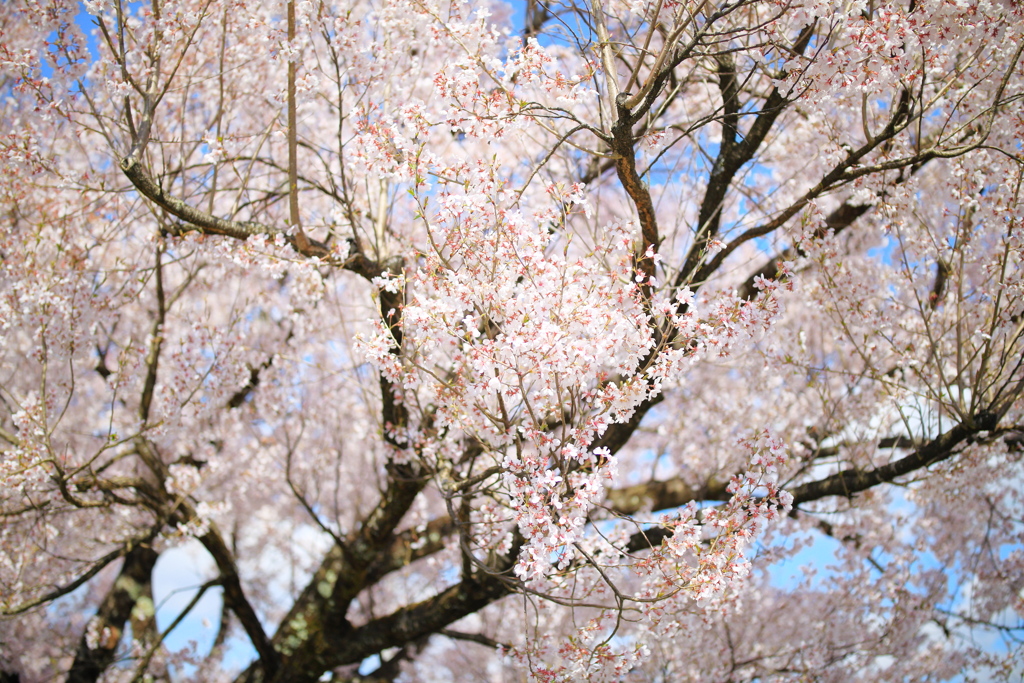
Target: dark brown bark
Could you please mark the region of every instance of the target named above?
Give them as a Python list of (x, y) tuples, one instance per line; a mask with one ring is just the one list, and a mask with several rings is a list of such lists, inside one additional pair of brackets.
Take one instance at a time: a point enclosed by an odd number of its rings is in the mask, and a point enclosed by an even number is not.
[(155, 608), (150, 597), (151, 574), (159, 555), (149, 546), (141, 545), (135, 547), (127, 553), (118, 576), (93, 618), (97, 623), (90, 622), (99, 636), (95, 648), (90, 647), (86, 632), (82, 635), (76, 655), (68, 673), (67, 683), (94, 683), (113, 662), (117, 648), (122, 639), (125, 626), (135, 610), (141, 616), (152, 616)]
[[(746, 135), (740, 138), (738, 129), (739, 113), (742, 109), (734, 66), (731, 60), (724, 57), (718, 60), (719, 86), (723, 100), (722, 142), (711, 170), (699, 211), (694, 240), (676, 280), (677, 288), (687, 284), (692, 287), (703, 283), (709, 274), (701, 268), (710, 242), (719, 234), (721, 214), (728, 192), (739, 170), (752, 159), (777, 120), (790, 102), (780, 88), (773, 88)], [(798, 37), (793, 48), (794, 53), (801, 54), (806, 50), (814, 33), (814, 25), (805, 28)]]
[(891, 482), (898, 478), (947, 459), (957, 452), (957, 448), (965, 444), (979, 433), (995, 429), (999, 418), (995, 413), (985, 412), (978, 415), (968, 424), (960, 424), (918, 448), (905, 457), (883, 466), (869, 470), (851, 469), (845, 470), (823, 479), (794, 487), (790, 491), (794, 498), (794, 505), (831, 496), (851, 496), (883, 483)]
[(640, 286), (645, 303), (650, 299), (652, 288), (650, 281), (655, 275), (655, 260), (648, 252), (656, 252), (660, 244), (660, 239), (653, 202), (649, 191), (637, 171), (632, 128), (635, 118), (625, 106), (626, 93), (621, 93), (617, 104), (617, 120), (612, 129), (611, 147), (615, 160), (615, 167), (622, 186), (632, 201), (638, 215), (642, 238), (634, 253), (633, 264), (636, 271), (644, 276), (644, 283)]
[[(884, 483), (890, 483), (901, 477), (924, 469), (951, 457), (980, 433), (995, 430), (1000, 416), (990, 411), (977, 414), (970, 423), (958, 424), (946, 432), (920, 446), (904, 457), (882, 466), (868, 470), (852, 468), (818, 480), (799, 485), (788, 489), (793, 498), (793, 507), (832, 496), (849, 497)], [(658, 528), (635, 534), (627, 547), (627, 552), (638, 552), (660, 545), (672, 532), (662, 528)], [(685, 488), (679, 488), (680, 498), (673, 501), (669, 495), (658, 502), (666, 508), (681, 506), (697, 498), (689, 497)]]

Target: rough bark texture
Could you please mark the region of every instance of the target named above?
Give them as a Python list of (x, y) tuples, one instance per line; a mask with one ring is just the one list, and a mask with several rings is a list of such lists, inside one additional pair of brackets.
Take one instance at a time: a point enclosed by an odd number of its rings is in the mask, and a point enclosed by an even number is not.
[(113, 663), (118, 646), (122, 641), (126, 623), (135, 614), (142, 618), (152, 618), (155, 614), (155, 606), (152, 601), (150, 587), (152, 570), (159, 556), (156, 552), (147, 546), (139, 546), (128, 552), (115, 582), (101, 603), (90, 629), (98, 636), (93, 648), (89, 644), (88, 632), (82, 636), (77, 653), (68, 673), (67, 683), (92, 683), (98, 680), (105, 670)]

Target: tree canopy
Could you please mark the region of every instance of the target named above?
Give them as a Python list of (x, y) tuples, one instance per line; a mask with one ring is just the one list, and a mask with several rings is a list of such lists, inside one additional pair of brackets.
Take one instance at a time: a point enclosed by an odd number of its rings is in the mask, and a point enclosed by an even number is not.
[[(737, 681), (1018, 679), (1024, 669), (1024, 203), (1024, 6), (1012, 0), (528, 0), (511, 4), (486, 0), (7, 0), (0, 16), (0, 681)], [(172, 613), (154, 602), (153, 568), (190, 548), (212, 567), (188, 604)], [(166, 640), (206, 594), (219, 596), (222, 614), (205, 641), (181, 650)]]

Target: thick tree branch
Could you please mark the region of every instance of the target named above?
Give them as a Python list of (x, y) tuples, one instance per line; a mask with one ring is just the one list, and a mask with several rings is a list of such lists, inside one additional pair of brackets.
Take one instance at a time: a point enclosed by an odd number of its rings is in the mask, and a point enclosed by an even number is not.
[(79, 647), (68, 673), (67, 683), (94, 683), (113, 662), (125, 625), (134, 611), (143, 612), (151, 616), (155, 614), (155, 607), (149, 597), (149, 587), (152, 572), (159, 555), (147, 545), (136, 545), (125, 555), (124, 562), (117, 578), (101, 604), (96, 614), (86, 626), (86, 631), (81, 637)]
[(608, 491), (605, 504), (615, 514), (632, 515), (646, 508), (654, 511), (675, 508), (692, 501), (723, 500), (729, 496), (726, 490), (729, 481), (714, 479), (699, 487), (693, 487), (679, 477), (663, 481), (656, 481)]
[[(296, 238), (285, 231), (253, 221), (237, 221), (221, 219), (166, 194), (160, 186), (145, 172), (140, 161), (134, 155), (121, 159), (120, 166), (125, 175), (142, 195), (169, 213), (205, 234), (220, 235), (244, 241), (253, 236), (261, 235), (273, 239), (281, 235), (299, 254), (329, 260), (333, 255), (331, 249), (323, 243), (307, 238), (305, 244), (300, 245)], [(357, 250), (339, 265), (368, 279), (381, 275), (385, 268)]]
[[(144, 171), (139, 160), (132, 156), (127, 156), (121, 160), (120, 165), (123, 172), (142, 195), (173, 215), (207, 234), (222, 235), (242, 240), (258, 235), (274, 238), (280, 235), (286, 238), (295, 247), (295, 243), (285, 231), (255, 222), (226, 220), (209, 214), (165, 193), (161, 187)], [(324, 245), (318, 245), (315, 251), (305, 255), (314, 256), (326, 256), (330, 253)]]
[[(259, 663), (268, 675), (272, 675), (278, 670), (280, 659), (255, 610), (243, 590), (233, 553), (226, 543), (216, 524), (210, 520), (208, 530), (199, 540), (210, 554), (217, 566), (223, 591), (223, 601), (237, 617), (251, 643), (259, 655)], [(186, 502), (182, 502), (174, 515), (180, 523), (193, 522), (199, 518), (195, 509)]]
[(345, 636), (344, 640), (336, 643), (336, 649), (332, 654), (333, 666), (356, 663), (386, 648), (399, 646), (437, 632), (446, 626), (493, 603), (510, 592), (509, 584), (494, 576), (484, 575), (466, 579), (431, 598), (407, 607), (355, 629)]
[(367, 571), (366, 581), (367, 585), (376, 584), (388, 574), (409, 565), (417, 560), (443, 550), (446, 546), (446, 539), (459, 530), (456, 524), (448, 515), (431, 520), (422, 528), (407, 529), (394, 535), (390, 544), (379, 553)]
[(999, 417), (996, 413), (986, 412), (975, 416), (970, 424), (959, 424), (943, 434), (923, 445), (905, 457), (883, 466), (869, 470), (851, 468), (817, 481), (799, 485), (790, 489), (795, 505), (831, 496), (850, 496), (883, 483), (891, 482), (900, 477), (947, 459), (957, 452), (957, 448), (979, 433), (996, 429)]
[[(141, 195), (177, 218), (207, 234), (221, 234), (226, 237), (244, 241), (259, 234), (270, 239), (282, 237), (299, 253), (305, 256), (329, 259), (333, 254), (327, 245), (307, 238), (301, 241), (288, 231), (253, 221), (226, 220), (205, 212), (166, 194), (161, 186), (143, 170), (142, 165), (133, 155), (121, 159), (121, 169)], [(371, 279), (380, 274), (381, 268), (361, 254), (357, 254), (342, 264), (348, 269)]]
[[(727, 58), (719, 61), (719, 86), (722, 93), (725, 116), (723, 123), (723, 140), (709, 176), (708, 183), (701, 203), (693, 243), (676, 278), (675, 287), (702, 283), (707, 274), (698, 272), (711, 242), (719, 232), (722, 211), (728, 191), (739, 169), (753, 158), (758, 149), (790, 101), (787, 96), (777, 87), (771, 91), (745, 137), (738, 139), (738, 117), (741, 105), (738, 101), (738, 87), (732, 63)], [(801, 31), (793, 47), (794, 54), (804, 54), (814, 33), (814, 23)]]
[[(981, 433), (996, 429), (1000, 416), (993, 412), (984, 412), (975, 416), (971, 423), (961, 423), (934, 439), (922, 445), (906, 456), (889, 464), (868, 470), (853, 468), (839, 472), (819, 480), (803, 484), (787, 489), (792, 496), (794, 506), (832, 496), (849, 497), (884, 483), (890, 483), (901, 477), (923, 469), (949, 458), (956, 454), (961, 446), (967, 444)], [(627, 552), (637, 552), (660, 545), (672, 532), (662, 527), (634, 534), (627, 546)], [(698, 499), (690, 497), (676, 501), (668, 499), (662, 501), (666, 507), (677, 507)], [(689, 493), (681, 488), (682, 493)]]
[(393, 539), (394, 530), (428, 480), (410, 466), (393, 467), (388, 487), (377, 506), (367, 517), (359, 529), (348, 536), (343, 546), (333, 545), (310, 581), (295, 602), (273, 638), (273, 645), (281, 655), (282, 665), (279, 677), (263, 677), (263, 672), (253, 667), (242, 676), (244, 681), (269, 681), (314, 680), (328, 668), (337, 640), (344, 639), (351, 628), (346, 618), (349, 604), (369, 583), (371, 567), (380, 556), (382, 548), (394, 548)]
[(660, 239), (653, 202), (649, 190), (637, 173), (632, 129), (633, 119), (629, 111), (624, 104), (626, 94), (622, 93), (616, 101), (617, 111), (617, 119), (612, 131), (611, 143), (618, 178), (637, 210), (642, 238), (633, 256), (634, 266), (638, 274), (643, 276), (641, 287), (644, 301), (649, 301), (656, 267), (654, 257), (660, 245)]

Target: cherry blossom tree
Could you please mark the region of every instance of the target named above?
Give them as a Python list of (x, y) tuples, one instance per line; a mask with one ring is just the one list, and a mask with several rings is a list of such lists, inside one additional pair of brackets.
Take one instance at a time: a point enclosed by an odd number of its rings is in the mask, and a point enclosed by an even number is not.
[[(415, 681), (663, 681), (1011, 679), (1024, 668), (1024, 203), (1024, 8), (1011, 0), (705, 0), (477, 1), (8, 0), (0, 8), (0, 204), (0, 681)], [(214, 567), (185, 608), (157, 620), (153, 568), (188, 546)], [(209, 643), (176, 650), (165, 640), (207, 594), (223, 604)], [(829, 560), (802, 565), (808, 547)]]

